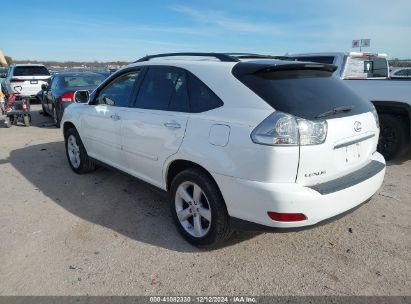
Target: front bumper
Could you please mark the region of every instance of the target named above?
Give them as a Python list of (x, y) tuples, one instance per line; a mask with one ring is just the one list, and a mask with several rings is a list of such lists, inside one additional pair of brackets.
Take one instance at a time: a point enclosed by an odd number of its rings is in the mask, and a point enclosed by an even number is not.
[[(382, 184), (385, 173), (385, 161), (381, 154), (377, 152), (373, 155), (372, 160), (380, 163), (381, 169), (376, 173), (366, 177), (366, 179), (353, 184), (348, 184), (342, 189), (332, 192), (327, 191), (326, 194), (322, 194), (313, 187), (302, 186), (296, 183), (267, 183), (247, 180), (215, 174), (213, 175), (216, 181), (219, 186), (226, 203), (229, 215), (234, 218), (269, 227), (284, 228), (289, 228), (311, 226), (344, 213), (360, 205), (372, 197), (378, 190)], [(267, 216), (268, 211), (283, 213), (302, 213), (306, 215), (307, 219), (302, 221), (294, 222), (282, 222), (274, 221)]]

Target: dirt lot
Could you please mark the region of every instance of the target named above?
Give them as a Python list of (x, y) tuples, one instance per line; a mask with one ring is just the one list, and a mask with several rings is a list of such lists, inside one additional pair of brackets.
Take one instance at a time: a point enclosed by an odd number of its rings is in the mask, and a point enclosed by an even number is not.
[(185, 242), (178, 234), (172, 222), (164, 193), (124, 174), (106, 169), (100, 169), (92, 174), (80, 176), (70, 170), (65, 155), (61, 131), (53, 127), (40, 127), (51, 119), (35, 113), (32, 127), (15, 126), (8, 130), (0, 123), (0, 295), (172, 295), (411, 295), (411, 157), (388, 164), (385, 184), (370, 202), (346, 216), (329, 224), (300, 232), (286, 233), (238, 233), (226, 247), (212, 251), (199, 250)]

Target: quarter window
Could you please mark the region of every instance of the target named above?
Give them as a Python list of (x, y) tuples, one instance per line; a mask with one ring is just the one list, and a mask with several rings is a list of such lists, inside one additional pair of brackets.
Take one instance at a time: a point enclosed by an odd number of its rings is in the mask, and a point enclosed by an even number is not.
[(190, 86), (189, 90), (190, 100), (191, 112), (197, 113), (207, 111), (212, 109), (217, 108), (223, 105), (223, 102), (201, 81), (195, 76), (191, 74), (190, 77)]
[(129, 100), (133, 91), (134, 85), (139, 75), (139, 71), (133, 71), (133, 72), (122, 75), (117, 78), (103, 89), (99, 94), (98, 99), (98, 104), (104, 104), (112, 106), (123, 107), (127, 107), (129, 103)]

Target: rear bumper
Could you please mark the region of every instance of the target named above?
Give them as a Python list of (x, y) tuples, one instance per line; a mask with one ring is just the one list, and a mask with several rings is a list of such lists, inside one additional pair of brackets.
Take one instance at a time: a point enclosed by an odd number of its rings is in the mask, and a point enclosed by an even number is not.
[[(339, 187), (337, 191), (330, 192), (327, 185), (325, 194), (321, 194), (319, 189), (302, 186), (296, 183), (268, 183), (245, 180), (216, 174), (214, 176), (220, 188), (227, 205), (228, 212), (233, 218), (269, 227), (282, 228), (291, 228), (309, 226), (314, 225), (344, 213), (360, 205), (372, 197), (378, 190), (382, 184), (385, 173), (385, 160), (377, 151), (373, 156), (373, 161), (380, 163), (380, 170), (365, 176), (367, 178), (353, 184), (348, 183), (345, 188)], [(294, 222), (282, 222), (274, 221), (266, 215), (268, 211), (283, 213), (303, 213), (307, 219), (302, 221)]]

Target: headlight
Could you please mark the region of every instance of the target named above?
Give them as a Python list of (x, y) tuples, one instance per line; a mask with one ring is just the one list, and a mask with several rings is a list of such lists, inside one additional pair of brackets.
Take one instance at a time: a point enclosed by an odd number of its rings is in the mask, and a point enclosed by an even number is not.
[(325, 141), (327, 133), (327, 128), (328, 126), (326, 121), (313, 121), (297, 118), (291, 115), (276, 111), (268, 117), (259, 125), (255, 128), (251, 134), (251, 138), (254, 143), (266, 145), (312, 145), (321, 144)]

